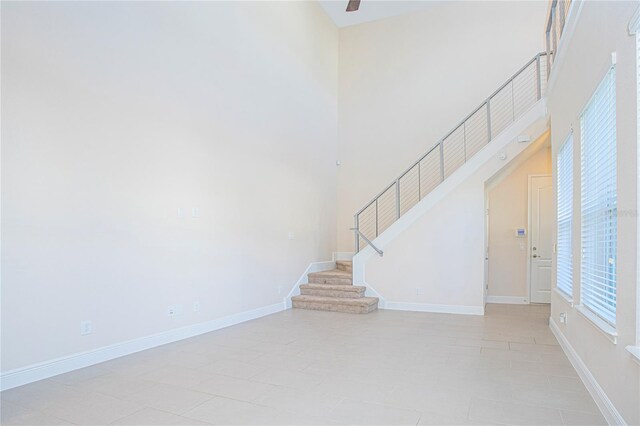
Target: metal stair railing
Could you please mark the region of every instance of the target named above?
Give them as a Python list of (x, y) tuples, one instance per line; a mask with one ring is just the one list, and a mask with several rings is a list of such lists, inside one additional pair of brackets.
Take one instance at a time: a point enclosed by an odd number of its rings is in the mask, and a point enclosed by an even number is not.
[(473, 156), (542, 98), (545, 91), (547, 78), (547, 61), (540, 59), (548, 54), (544, 52), (538, 54), (526, 64), (421, 157), (354, 215), (355, 247), (356, 253), (367, 245)]

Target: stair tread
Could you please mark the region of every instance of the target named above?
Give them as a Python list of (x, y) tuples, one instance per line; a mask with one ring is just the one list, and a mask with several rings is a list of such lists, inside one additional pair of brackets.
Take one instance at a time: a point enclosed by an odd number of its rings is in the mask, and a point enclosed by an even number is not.
[(370, 306), (378, 303), (378, 297), (349, 298), (329, 297), (322, 296), (318, 296), (300, 295), (292, 297), (292, 301), (319, 303), (335, 304), (357, 306)]
[(350, 272), (338, 269), (334, 269), (332, 270), (317, 272), (313, 272), (308, 274), (309, 277), (315, 277), (336, 278), (350, 277), (352, 276), (352, 272)]
[(363, 290), (367, 290), (365, 286), (361, 286), (333, 284), (310, 283), (306, 284), (301, 284), (300, 288), (312, 289), (325, 290), (347, 291), (358, 292)]

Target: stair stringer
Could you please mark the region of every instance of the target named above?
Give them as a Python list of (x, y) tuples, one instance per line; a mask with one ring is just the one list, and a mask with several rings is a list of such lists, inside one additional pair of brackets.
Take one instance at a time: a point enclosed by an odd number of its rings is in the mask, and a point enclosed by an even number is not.
[[(526, 135), (532, 143), (548, 130), (548, 121), (545, 98), (535, 104), (517, 120), (509, 126), (481, 150), (377, 237), (373, 240), (373, 244), (384, 251), (401, 235), (410, 230), (415, 223), (428, 213), (444, 199), (475, 174), (485, 167), (491, 168), (491, 177), (500, 171), (529, 146), (530, 142), (525, 143), (517, 142), (517, 136)], [(384, 257), (379, 259), (378, 254), (368, 245), (353, 257), (353, 283), (360, 285), (366, 285), (368, 289), (377, 286), (375, 282), (367, 282), (366, 272), (367, 266), (374, 262), (384, 262)], [(396, 303), (381, 291), (376, 291), (376, 296), (386, 303), (380, 303), (380, 308), (399, 309), (403, 306), (407, 310), (411, 310), (462, 313), (466, 309), (459, 309), (454, 305), (448, 304), (441, 309), (434, 305), (412, 306), (420, 304), (412, 303)], [(479, 297), (477, 306), (464, 306), (469, 313), (481, 313), (483, 303), (481, 287), (478, 291)], [(503, 162), (496, 157), (503, 152), (508, 156)], [(389, 254), (388, 250), (385, 255)]]

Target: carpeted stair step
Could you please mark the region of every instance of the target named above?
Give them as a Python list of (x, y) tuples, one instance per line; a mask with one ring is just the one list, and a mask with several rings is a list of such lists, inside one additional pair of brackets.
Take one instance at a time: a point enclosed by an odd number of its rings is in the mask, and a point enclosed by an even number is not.
[(302, 295), (330, 297), (347, 298), (360, 298), (364, 297), (366, 287), (362, 286), (344, 285), (316, 284), (300, 284), (300, 290)]
[(336, 262), (337, 269), (348, 272), (352, 273), (352, 261), (348, 261), (341, 260), (337, 261)]
[(332, 270), (320, 272), (309, 273), (308, 276), (309, 283), (314, 284), (320, 284), (343, 285), (352, 285), (352, 274), (353, 273), (337, 269)]
[(374, 297), (350, 298), (341, 298), (301, 295), (292, 297), (292, 306), (296, 308), (350, 313), (368, 313), (378, 308), (378, 298)]

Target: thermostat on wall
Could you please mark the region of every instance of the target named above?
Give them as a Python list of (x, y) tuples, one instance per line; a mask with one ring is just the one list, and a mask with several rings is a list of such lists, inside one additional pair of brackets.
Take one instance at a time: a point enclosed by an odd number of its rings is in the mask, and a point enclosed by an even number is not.
[(525, 238), (527, 234), (526, 228), (517, 228), (516, 231), (516, 237), (519, 238)]

